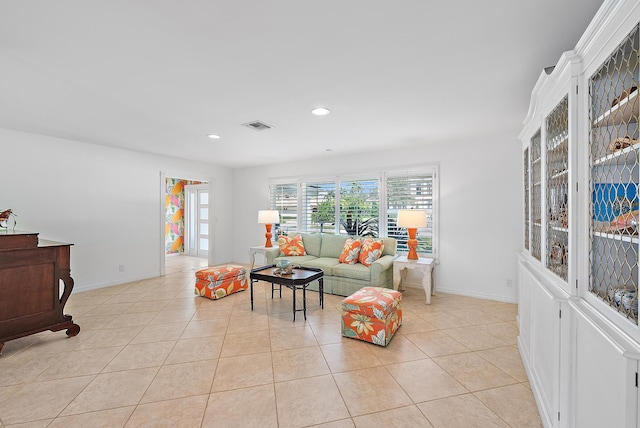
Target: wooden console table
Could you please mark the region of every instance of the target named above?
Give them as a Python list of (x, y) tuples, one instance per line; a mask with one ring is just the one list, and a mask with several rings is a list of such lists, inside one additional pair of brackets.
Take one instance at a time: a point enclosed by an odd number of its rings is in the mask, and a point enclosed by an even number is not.
[(66, 329), (67, 336), (72, 337), (79, 333), (80, 327), (72, 321), (72, 316), (63, 314), (64, 307), (72, 291), (74, 282), (70, 275), (70, 244), (38, 239), (37, 233), (0, 230), (0, 354), (5, 342), (25, 336), (47, 330), (56, 331)]

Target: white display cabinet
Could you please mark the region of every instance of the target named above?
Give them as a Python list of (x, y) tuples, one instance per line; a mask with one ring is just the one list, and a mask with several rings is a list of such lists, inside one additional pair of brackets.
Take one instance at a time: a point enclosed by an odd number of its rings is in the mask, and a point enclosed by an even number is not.
[(640, 1), (606, 0), (574, 49), (563, 54), (556, 65), (543, 70), (532, 92), (530, 107), (520, 136), (523, 152), (524, 233), (522, 250), (518, 256), (518, 298), (519, 348), (544, 425), (548, 427), (640, 427), (638, 380), (640, 353), (640, 329), (638, 325), (638, 304), (640, 260), (640, 220), (638, 215), (640, 175), (639, 111), (640, 53)]

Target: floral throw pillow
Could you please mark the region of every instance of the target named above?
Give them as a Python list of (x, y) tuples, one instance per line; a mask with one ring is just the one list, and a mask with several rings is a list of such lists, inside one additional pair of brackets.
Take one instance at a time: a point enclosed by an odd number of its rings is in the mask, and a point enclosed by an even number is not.
[(369, 266), (379, 258), (380, 258), (384, 250), (384, 244), (382, 240), (375, 240), (371, 237), (367, 237), (362, 243), (359, 256), (359, 262), (365, 266)]
[(306, 254), (304, 246), (301, 235), (298, 235), (292, 238), (284, 235), (279, 236), (278, 241), (280, 252), (280, 256), (302, 256)]
[(361, 245), (361, 242), (359, 238), (355, 239), (349, 238), (345, 241), (342, 252), (339, 258), (339, 263), (350, 264), (355, 264), (359, 261), (359, 257)]

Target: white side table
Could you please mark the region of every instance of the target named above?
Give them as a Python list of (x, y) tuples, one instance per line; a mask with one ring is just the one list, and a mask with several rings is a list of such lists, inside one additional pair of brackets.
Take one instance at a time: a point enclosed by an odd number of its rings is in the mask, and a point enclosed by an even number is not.
[(423, 276), (422, 284), (426, 294), (426, 304), (430, 304), (431, 299), (431, 295), (435, 295), (435, 286), (433, 286), (432, 276), (433, 272), (434, 259), (430, 258), (420, 258), (417, 260), (408, 260), (406, 256), (400, 256), (393, 261), (393, 284), (394, 290), (398, 290), (401, 280), (404, 281), (408, 270), (417, 270), (422, 272)]
[(273, 247), (257, 246), (254, 247), (250, 247), (249, 251), (251, 264), (251, 269), (253, 269), (255, 264), (255, 255), (258, 254), (262, 254), (265, 258), (266, 261), (266, 252), (274, 248)]

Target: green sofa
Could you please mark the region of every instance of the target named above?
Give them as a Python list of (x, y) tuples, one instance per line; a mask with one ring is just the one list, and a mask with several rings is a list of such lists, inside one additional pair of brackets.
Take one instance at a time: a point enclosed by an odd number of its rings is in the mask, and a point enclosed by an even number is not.
[[(343, 249), (344, 243), (349, 236), (320, 233), (314, 233), (308, 234), (301, 233), (306, 255), (302, 256), (296, 256), (280, 257), (280, 251), (278, 245), (266, 252), (266, 258), (267, 264), (274, 264), (283, 259), (289, 260), (292, 264), (307, 267), (321, 268), (324, 272), (324, 280), (323, 284), (324, 292), (337, 295), (348, 296), (365, 286), (371, 286), (393, 288), (393, 260), (398, 257), (396, 253), (396, 240), (392, 238), (381, 238), (384, 242), (384, 250), (382, 256), (368, 267), (359, 263), (353, 265), (343, 264), (338, 261)], [(315, 282), (308, 287), (317, 291), (319, 283)], [(298, 233), (291, 233), (290, 236), (296, 236)]]

